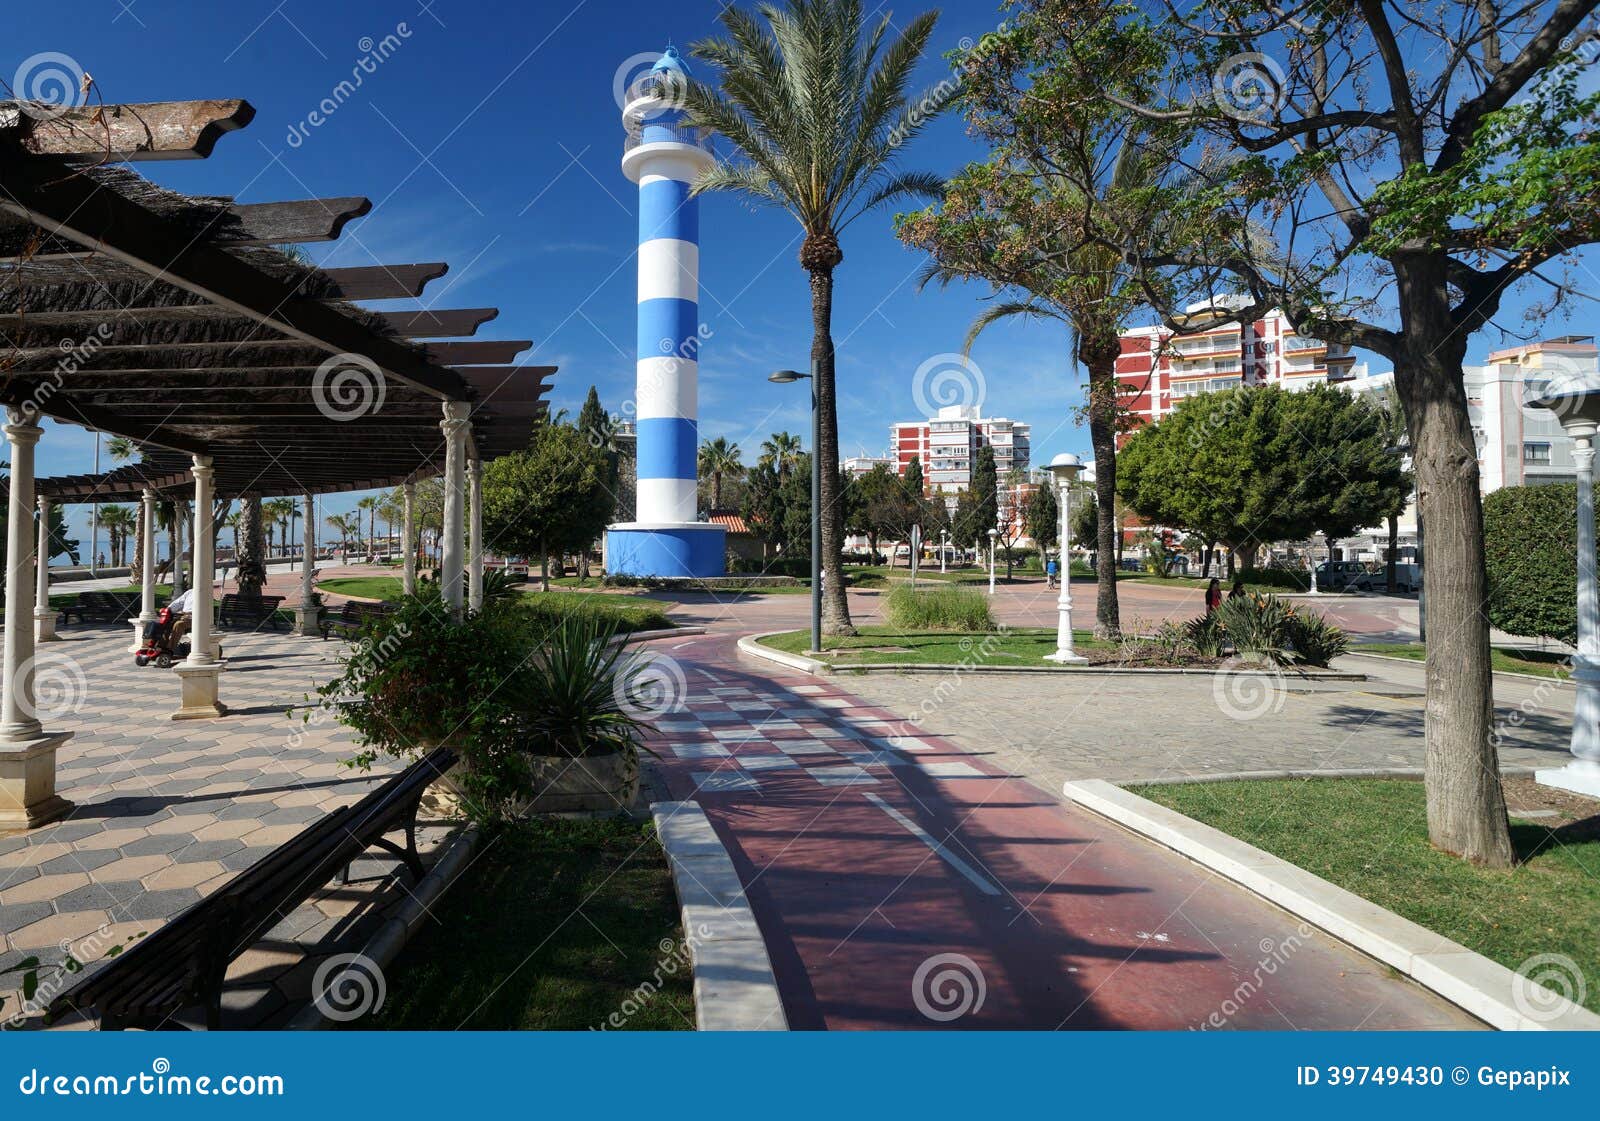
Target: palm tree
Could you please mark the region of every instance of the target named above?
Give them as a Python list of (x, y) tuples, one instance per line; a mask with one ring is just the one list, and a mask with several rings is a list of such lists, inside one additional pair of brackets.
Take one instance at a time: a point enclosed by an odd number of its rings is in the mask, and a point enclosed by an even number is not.
[(335, 514), (327, 516), (325, 520), (328, 525), (340, 535), (340, 546), (341, 560), (348, 562), (349, 540), (352, 534), (359, 539), (362, 522), (359, 513), (352, 512), (347, 514)]
[(100, 508), (100, 524), (108, 533), (111, 552), (112, 565), (119, 568), (122, 564), (128, 534), (136, 524), (135, 515), (129, 507), (113, 504), (108, 504)]
[(268, 542), (270, 547), (274, 529), (278, 530), (281, 537), (278, 548), (286, 554), (289, 543), (287, 536), (287, 528), (291, 519), (297, 510), (297, 504), (294, 499), (283, 497), (269, 500), (263, 503), (262, 511), (268, 534)]
[(786, 477), (789, 471), (802, 453), (801, 438), (786, 431), (775, 433), (762, 443), (762, 454), (758, 462), (762, 466), (776, 469), (781, 479)]
[(928, 94), (914, 102), (907, 97), (908, 83), (935, 26), (936, 13), (922, 13), (892, 37), (889, 15), (868, 27), (860, 0), (787, 0), (760, 6), (760, 17), (728, 6), (719, 17), (727, 35), (697, 43), (693, 54), (722, 69), (720, 89), (692, 81), (684, 94), (691, 124), (718, 132), (745, 156), (744, 163), (720, 162), (696, 179), (695, 192), (734, 190), (754, 203), (786, 208), (804, 231), (798, 261), (809, 277), (813, 331), (811, 369), (819, 416), (820, 495), (822, 507), (822, 562), (825, 570), (824, 625), (829, 634), (853, 634), (842, 573), (843, 531), (838, 451), (834, 345), (831, 334), (834, 271), (844, 258), (838, 235), (864, 213), (901, 198), (938, 195), (941, 182), (933, 175), (896, 170), (893, 162), (901, 146), (925, 126), (939, 100)]
[(1095, 463), (1097, 583), (1096, 635), (1105, 638), (1121, 634), (1117, 583), (1116, 440), (1122, 407), (1116, 369), (1126, 318), (1148, 301), (1140, 273), (1102, 233), (1115, 222), (1137, 223), (1145, 240), (1177, 250), (1187, 244), (1194, 231), (1180, 226), (1174, 215), (1190, 212), (1184, 205), (1162, 209), (1163, 188), (1185, 198), (1204, 187), (1216, 165), (1210, 160), (1196, 173), (1175, 172), (1170, 148), (1120, 121), (1108, 121), (1075, 136), (1071, 174), (1045, 158), (1000, 158), (970, 167), (953, 179), (940, 217), (930, 211), (902, 218), (899, 233), (905, 242), (932, 255), (921, 282), (984, 279), (1000, 290), (1021, 294), (986, 307), (971, 325), (964, 346), (969, 353), (978, 336), (993, 323), (1014, 317), (1058, 320), (1068, 328), (1072, 357), (1088, 372), (1087, 415)]
[[(377, 495), (366, 495), (356, 502), (358, 510), (365, 511), (368, 517), (368, 523), (367, 548), (369, 552), (373, 551), (373, 543), (376, 538), (376, 525), (377, 513), (380, 500)], [(359, 540), (360, 532), (359, 515), (358, 515), (357, 535)]]
[(263, 502), (259, 496), (251, 496), (242, 500), (233, 521), (235, 532), (235, 556), (237, 567), (237, 581), (240, 592), (249, 595), (260, 595), (266, 582), (266, 550)]
[(711, 477), (713, 489), (712, 510), (721, 510), (722, 484), (724, 474), (736, 478), (742, 474), (741, 450), (737, 444), (730, 444), (724, 436), (702, 443), (698, 453), (697, 468), (700, 473)]
[[(110, 459), (117, 463), (126, 463), (142, 457), (142, 449), (133, 441), (125, 437), (116, 436), (108, 439), (105, 446)], [(136, 578), (142, 573), (144, 530), (144, 506), (141, 501), (135, 506), (136, 520), (136, 527), (134, 531), (134, 553), (132, 563), (132, 571)]]

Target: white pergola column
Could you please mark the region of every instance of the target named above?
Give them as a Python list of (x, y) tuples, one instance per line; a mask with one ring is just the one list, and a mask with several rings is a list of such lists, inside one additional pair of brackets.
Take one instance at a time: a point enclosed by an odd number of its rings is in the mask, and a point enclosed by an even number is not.
[(314, 584), (313, 578), (314, 564), (314, 497), (307, 493), (302, 500), (304, 514), (300, 604), (296, 612), (297, 630), (300, 635), (309, 637), (319, 635), (320, 608), (313, 604)]
[(36, 628), (36, 641), (41, 642), (59, 640), (55, 629), (56, 613), (49, 604), (49, 522), (52, 502), (49, 498), (41, 495), (37, 497), (38, 521), (36, 559), (36, 591), (34, 613)]
[(446, 464), (444, 482), (444, 526), (440, 575), (443, 598), (453, 618), (459, 620), (463, 610), (465, 465), (467, 436), (470, 427), (468, 402), (445, 401), (443, 405), (444, 417), (441, 423), (446, 442)]
[(417, 567), (417, 540), (415, 520), (415, 483), (407, 481), (403, 486), (403, 572), (402, 577), (404, 594), (413, 595), (416, 591)]
[(1573, 415), (1559, 414), (1564, 428), (1574, 439), (1573, 453), (1577, 490), (1577, 651), (1572, 658), (1575, 693), (1570, 748), (1573, 758), (1562, 768), (1536, 770), (1537, 783), (1600, 798), (1600, 582), (1597, 578), (1594, 485), (1595, 444), (1597, 429), (1594, 413), (1600, 410), (1587, 403)]
[(143, 637), (146, 627), (156, 619), (155, 590), (155, 533), (156, 501), (154, 491), (146, 487), (142, 494), (141, 571), (141, 608), (138, 616), (132, 623), (134, 635), (130, 650), (136, 651), (143, 646)]
[(215, 572), (212, 515), (214, 469), (210, 456), (194, 455), (191, 471), (194, 481), (193, 548), (193, 584), (194, 588), (190, 652), (186, 660), (173, 668), (181, 683), (181, 706), (172, 716), (173, 720), (215, 718), (226, 715), (226, 709), (218, 701), (218, 681), (222, 667), (216, 656), (212, 632), (213, 585)]
[(34, 592), (34, 480), (35, 448), (43, 431), (24, 412), (10, 408), (4, 431), (10, 445), (10, 485), (7, 534), (8, 569), (5, 593), (6, 620), (3, 647), (3, 678), (0, 682), (0, 829), (31, 828), (57, 819), (69, 812), (72, 805), (55, 794), (55, 751), (72, 733), (42, 731), (35, 702), (35, 616), (30, 597)]
[(475, 612), (481, 610), (484, 602), (484, 566), (482, 542), (482, 465), (480, 460), (475, 459), (470, 463), (469, 478), (470, 489), (469, 591), (469, 606)]

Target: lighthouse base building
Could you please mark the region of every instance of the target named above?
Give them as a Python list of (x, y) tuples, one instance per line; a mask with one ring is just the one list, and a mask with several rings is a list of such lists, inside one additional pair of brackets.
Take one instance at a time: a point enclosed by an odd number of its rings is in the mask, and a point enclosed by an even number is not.
[(687, 68), (670, 46), (631, 96), (622, 114), (628, 137), (621, 169), (639, 187), (639, 220), (636, 395), (636, 521), (610, 526), (605, 537), (607, 574), (685, 580), (725, 574), (725, 529), (697, 520), (697, 384), (699, 348), (710, 333), (702, 329), (698, 318), (699, 204), (689, 193), (695, 177), (714, 162), (709, 139), (685, 123), (680, 97), (687, 84)]

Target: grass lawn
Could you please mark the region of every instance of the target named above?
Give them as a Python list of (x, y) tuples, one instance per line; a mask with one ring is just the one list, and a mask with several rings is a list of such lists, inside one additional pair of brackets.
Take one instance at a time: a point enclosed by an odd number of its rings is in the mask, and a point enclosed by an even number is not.
[[(1491, 666), (1494, 671), (1519, 673), (1568, 680), (1571, 676), (1567, 666), (1569, 656), (1556, 651), (1529, 650), (1505, 647), (1491, 647)], [(1420, 644), (1360, 644), (1349, 647), (1352, 651), (1379, 654), (1419, 661), (1425, 660), (1425, 647)]]
[[(601, 1026), (629, 1000), (639, 1007), (623, 1026), (630, 1030), (694, 1030), (692, 984), (671, 877), (653, 827), (624, 819), (534, 821), (487, 837), (469, 867), (436, 907), (440, 923), (427, 923), (386, 971), (388, 990), (384, 1007), (375, 1015), (343, 1026), (360, 1030), (584, 1030)], [(653, 996), (637, 994), (642, 984), (654, 987)]]
[[(659, 603), (629, 595), (600, 594), (596, 592), (552, 589), (549, 593), (534, 590), (534, 585), (527, 585), (522, 593), (522, 602), (532, 614), (553, 619), (576, 613), (589, 613), (602, 615), (616, 622), (620, 629), (630, 631), (664, 629), (674, 625)], [(344, 595), (373, 599), (398, 600), (402, 595), (400, 578), (384, 576), (335, 577), (318, 583), (321, 589)]]
[[(1572, 958), (1588, 978), (1600, 977), (1600, 831), (1594, 818), (1557, 830), (1513, 819), (1511, 836), (1523, 862), (1512, 871), (1486, 870), (1434, 850), (1428, 843), (1423, 784), (1415, 781), (1329, 779), (1325, 780), (1203, 783), (1135, 788), (1138, 793), (1272, 853), (1515, 970), (1531, 955), (1556, 952)], [(1585, 1004), (1600, 1012), (1600, 984), (1590, 984)]]
[[(1056, 630), (1040, 628), (1017, 628), (1001, 636), (955, 632), (901, 632), (886, 626), (862, 626), (855, 637), (824, 637), (824, 646), (830, 662), (840, 666), (856, 664), (957, 664), (968, 661), (999, 665), (1043, 663), (1042, 658), (1056, 649)], [(809, 631), (798, 630), (763, 638), (762, 643), (784, 652), (802, 654), (809, 648)], [(1087, 632), (1075, 632), (1074, 645), (1087, 649), (1107, 646)]]

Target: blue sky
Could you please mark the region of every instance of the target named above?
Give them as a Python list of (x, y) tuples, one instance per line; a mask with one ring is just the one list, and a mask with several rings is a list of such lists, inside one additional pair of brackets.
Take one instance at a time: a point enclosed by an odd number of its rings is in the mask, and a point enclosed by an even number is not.
[[(478, 337), (534, 339), (522, 362), (560, 365), (553, 401), (575, 412), (591, 383), (613, 411), (632, 393), (634, 357), (634, 189), (618, 168), (623, 136), (612, 84), (627, 59), (673, 42), (683, 47), (712, 31), (720, 5), (710, 0), (582, 0), (576, 4), (338, 0), (230, 0), (226, 3), (84, 0), (77, 4), (28, 5), (0, 63), (6, 75), (36, 51), (65, 51), (93, 76), (105, 102), (242, 96), (258, 111), (252, 126), (224, 138), (208, 161), (140, 165), (144, 174), (176, 190), (256, 201), (366, 194), (376, 206), (332, 245), (310, 247), (313, 257), (333, 266), (447, 260), (453, 268), (425, 294), (434, 307), (499, 306), (501, 313)], [(809, 432), (803, 389), (766, 383), (769, 370), (806, 363), (809, 345), (808, 290), (796, 258), (798, 227), (786, 216), (715, 196), (703, 202), (700, 313), (710, 334), (701, 357), (700, 434), (738, 440), (751, 460), (762, 438), (775, 429)], [(839, 354), (841, 447), (845, 454), (882, 452), (890, 422), (918, 414), (913, 375), (928, 359), (957, 349), (985, 291), (976, 287), (917, 292), (918, 258), (895, 241), (887, 214), (863, 219), (847, 231), (836, 290), (835, 336)], [(972, 354), (984, 377), (984, 411), (1033, 423), (1035, 460), (1088, 447), (1071, 411), (1082, 399), (1080, 379), (1068, 364), (1066, 332), (1054, 323), (992, 328)], [(994, 26), (1000, 17), (993, 0), (945, 2), (922, 84), (943, 76), (940, 54)], [(907, 149), (904, 165), (948, 174), (979, 153), (955, 118), (945, 118)], [(401, 44), (329, 119), (291, 147), (289, 133), (388, 34)], [(94, 438), (79, 428), (53, 427), (40, 447), (43, 474), (85, 471), (92, 465)], [(1551, 323), (1546, 334), (1591, 330), (1593, 303), (1579, 302), (1574, 323)], [(1471, 359), (1499, 343), (1490, 331), (1477, 336)], [(355, 496), (330, 499), (332, 511), (353, 504)]]

